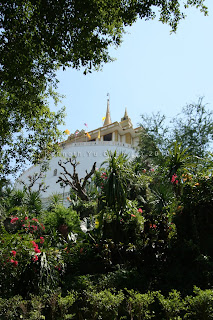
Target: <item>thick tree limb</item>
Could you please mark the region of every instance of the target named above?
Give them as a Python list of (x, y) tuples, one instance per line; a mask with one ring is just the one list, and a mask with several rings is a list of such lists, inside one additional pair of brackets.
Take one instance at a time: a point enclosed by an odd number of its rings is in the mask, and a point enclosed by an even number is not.
[[(69, 185), (72, 189), (76, 191), (80, 199), (85, 201), (89, 201), (89, 197), (85, 189), (86, 184), (91, 176), (94, 174), (96, 167), (96, 162), (94, 163), (92, 168), (89, 173), (86, 170), (86, 176), (80, 180), (78, 174), (76, 171), (76, 168), (79, 163), (77, 162), (75, 158), (71, 158), (66, 161), (62, 162), (61, 160), (58, 162), (59, 166), (65, 171), (60, 173), (61, 175), (58, 179), (56, 183), (62, 183), (66, 186)], [(73, 169), (73, 173), (71, 174), (67, 169), (65, 166), (69, 162)]]

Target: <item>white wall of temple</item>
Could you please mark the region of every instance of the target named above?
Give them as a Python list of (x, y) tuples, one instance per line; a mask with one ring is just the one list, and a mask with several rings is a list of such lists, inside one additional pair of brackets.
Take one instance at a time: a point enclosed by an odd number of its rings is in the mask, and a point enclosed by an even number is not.
[[(86, 174), (86, 170), (90, 171), (95, 161), (96, 163), (96, 167), (100, 168), (101, 164), (108, 158), (108, 151), (114, 152), (116, 149), (117, 154), (124, 153), (128, 155), (129, 159), (133, 159), (136, 155), (136, 150), (129, 145), (123, 142), (115, 142), (111, 141), (107, 142), (102, 141), (94, 142), (83, 142), (79, 143), (65, 144), (61, 151), (61, 155), (55, 157), (50, 160), (49, 165), (49, 170), (45, 173), (43, 178), (38, 180), (35, 184), (33, 190), (38, 190), (38, 185), (43, 180), (48, 187), (46, 192), (40, 195), (45, 198), (48, 197), (54, 193), (64, 193), (69, 192), (70, 187), (61, 188), (59, 183), (56, 183), (60, 174), (63, 170), (58, 164), (59, 159), (60, 160), (64, 161), (68, 158), (75, 156), (79, 164), (76, 168), (80, 178), (84, 177)], [(36, 172), (40, 173), (40, 165), (36, 165), (38, 166), (33, 166), (24, 172), (18, 179), (24, 181), (25, 183), (29, 183), (28, 176), (32, 176)], [(69, 162), (66, 166), (67, 170), (72, 173), (73, 169)], [(16, 188), (19, 189), (23, 188), (23, 185), (19, 183), (16, 183)], [(54, 175), (54, 170), (57, 169), (57, 175)]]

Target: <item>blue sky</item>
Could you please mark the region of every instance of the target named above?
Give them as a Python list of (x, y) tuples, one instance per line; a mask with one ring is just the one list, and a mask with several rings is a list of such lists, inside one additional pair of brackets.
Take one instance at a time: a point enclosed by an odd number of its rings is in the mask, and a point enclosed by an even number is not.
[[(200, 96), (205, 96), (204, 102), (208, 104), (208, 109), (213, 110), (213, 0), (205, 0), (209, 10), (209, 16), (205, 17), (198, 9), (190, 8), (187, 12), (187, 18), (180, 23), (176, 34), (170, 34), (170, 27), (157, 21), (143, 21), (139, 20), (131, 27), (127, 29), (122, 44), (117, 50), (111, 49), (111, 55), (118, 60), (103, 66), (102, 70), (85, 76), (82, 70), (78, 71), (73, 69), (58, 72), (59, 85), (58, 92), (66, 96), (62, 101), (62, 105), (66, 105), (66, 113), (65, 124), (62, 129), (69, 129), (71, 133), (77, 130), (86, 129), (84, 123), (88, 123), (88, 130), (92, 130), (102, 125), (102, 117), (106, 114), (107, 94), (110, 93), (110, 107), (112, 121), (120, 121), (126, 108), (135, 128), (140, 121), (140, 115), (159, 111), (171, 117), (178, 113), (185, 104), (196, 102)], [(52, 106), (52, 110), (57, 110)]]

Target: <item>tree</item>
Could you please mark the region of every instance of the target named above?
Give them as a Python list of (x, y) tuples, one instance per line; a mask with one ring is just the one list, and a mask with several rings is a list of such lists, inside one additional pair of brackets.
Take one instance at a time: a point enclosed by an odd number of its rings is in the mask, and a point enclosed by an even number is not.
[(182, 191), (180, 182), (183, 176), (188, 176), (188, 173), (208, 176), (212, 171), (212, 156), (209, 152), (213, 139), (213, 112), (208, 110), (206, 104), (203, 103), (203, 98), (199, 98), (197, 103), (190, 104), (183, 108), (181, 113), (176, 116), (169, 122), (164, 115), (159, 113), (148, 116), (143, 114), (141, 126), (143, 127), (140, 142), (139, 155), (134, 161), (138, 172), (155, 169), (155, 177), (151, 185), (152, 192), (156, 195), (162, 205), (169, 204), (174, 196), (179, 199)]
[[(50, 150), (52, 144), (58, 137), (57, 125), (61, 120), (61, 113), (54, 115), (49, 109), (44, 96), (48, 92), (54, 96), (51, 86), (55, 87), (57, 83), (55, 76), (56, 70), (60, 67), (64, 68), (70, 66), (77, 69), (83, 67), (85, 73), (98, 69), (101, 64), (112, 60), (107, 49), (112, 45), (117, 46), (121, 44), (124, 27), (135, 22), (138, 16), (142, 19), (151, 19), (155, 17), (155, 9), (160, 11), (160, 21), (169, 24), (174, 32), (179, 22), (184, 16), (185, 9), (190, 6), (196, 6), (207, 15), (207, 9), (204, 5), (204, 0), (187, 0), (184, 11), (180, 7), (182, 0), (158, 1), (124, 0), (88, 0), (78, 1), (64, 0), (60, 1), (52, 0), (43, 0), (39, 1), (31, 0), (20, 0), (10, 1), (2, 0), (0, 4), (0, 85), (0, 141), (1, 159), (0, 172), (1, 176), (12, 171), (10, 159), (16, 157), (16, 165), (26, 158), (38, 160), (38, 155), (45, 149)], [(21, 135), (23, 129), (25, 133), (24, 139)], [(46, 126), (50, 130), (44, 130)]]
[[(142, 120), (141, 125), (142, 129), (143, 129), (141, 134), (140, 141), (139, 158), (143, 159), (141, 164), (144, 169), (150, 170), (155, 165), (161, 165), (164, 161), (164, 155), (168, 149), (169, 142), (168, 139), (168, 134), (169, 128), (165, 123), (166, 119), (166, 115), (161, 115), (159, 111), (157, 114), (152, 114), (151, 116), (147, 115), (141, 115)], [(140, 163), (138, 160), (136, 163)]]
[[(86, 170), (86, 176), (80, 180), (78, 174), (76, 171), (76, 168), (79, 163), (76, 160), (76, 158), (70, 158), (68, 159), (62, 163), (62, 161), (58, 162), (59, 166), (63, 169), (63, 172), (59, 173), (61, 174), (58, 179), (56, 183), (60, 183), (65, 186), (68, 186), (75, 191), (80, 199), (85, 201), (89, 201), (89, 196), (86, 190), (86, 186), (89, 181), (91, 177), (94, 173), (96, 168), (96, 161), (93, 165), (89, 173)], [(70, 173), (66, 167), (64, 166), (69, 162), (73, 170), (73, 173)]]
[(58, 129), (58, 125), (63, 123), (64, 109), (59, 110), (57, 113), (50, 111), (45, 98), (39, 105), (30, 100), (28, 103), (29, 109), (25, 111), (27, 112), (16, 109), (16, 104), (19, 100), (17, 99), (16, 103), (13, 103), (9, 97), (5, 102), (0, 98), (0, 160), (0, 180), (5, 179), (10, 174), (16, 174), (21, 168), (22, 170), (25, 163), (36, 163), (45, 158), (48, 159), (51, 157), (52, 153), (58, 151), (59, 147), (57, 140), (61, 137), (62, 132)]
[(188, 153), (197, 157), (203, 158), (210, 149), (210, 146), (213, 140), (213, 112), (206, 109), (206, 104), (203, 104), (203, 98), (199, 98), (197, 103), (187, 105), (182, 109), (182, 113), (173, 119), (172, 123), (174, 124), (173, 134), (172, 138), (182, 144), (182, 148), (188, 148)]
[(127, 156), (121, 153), (117, 156), (116, 150), (114, 153), (109, 153), (107, 161), (103, 162), (103, 164), (107, 164), (107, 173), (108, 177), (105, 185), (103, 188), (103, 194), (101, 200), (106, 202), (107, 206), (111, 207), (117, 212), (126, 205), (127, 195), (127, 183), (126, 179), (127, 171)]
[(143, 128), (140, 144), (140, 154), (143, 164), (156, 165), (162, 165), (165, 161), (167, 156), (169, 156), (169, 150), (173, 148), (175, 141), (177, 145), (179, 145), (180, 153), (184, 151), (190, 156), (200, 160), (207, 156), (213, 140), (213, 112), (208, 110), (203, 102), (203, 98), (199, 98), (197, 103), (190, 104), (183, 107), (182, 112), (173, 118), (170, 122), (166, 122), (166, 117), (159, 113), (149, 116), (143, 115), (141, 125)]

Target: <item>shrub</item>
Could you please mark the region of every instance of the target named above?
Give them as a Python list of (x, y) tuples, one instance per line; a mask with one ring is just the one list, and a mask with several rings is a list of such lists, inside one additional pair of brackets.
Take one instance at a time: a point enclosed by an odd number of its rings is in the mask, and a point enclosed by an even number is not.
[(105, 290), (97, 292), (94, 290), (90, 290), (92, 291), (87, 290), (85, 293), (86, 297), (86, 300), (89, 304), (88, 309), (87, 313), (88, 311), (90, 315), (90, 319), (101, 319), (110, 320), (117, 319), (117, 318), (119, 311), (119, 307), (124, 299), (124, 295), (122, 291), (120, 291), (117, 293), (114, 291), (109, 289), (105, 289)]
[(185, 303), (182, 299), (180, 293), (175, 290), (171, 291), (166, 299), (163, 295), (159, 293), (158, 292), (157, 297), (159, 300), (160, 304), (162, 307), (163, 313), (165, 317), (166, 320), (177, 320), (182, 319), (182, 311), (183, 311), (185, 307)]
[(196, 287), (195, 286), (194, 291), (195, 296), (190, 296), (186, 297), (186, 301), (187, 305), (186, 313), (184, 319), (197, 320), (197, 319), (202, 320), (206, 320), (213, 319), (213, 290), (202, 290)]
[[(61, 251), (51, 246), (48, 235), (41, 236), (40, 230), (44, 231), (44, 226), (39, 222), (37, 218), (29, 219), (27, 216), (20, 225), (20, 218), (16, 217), (12, 217), (11, 223), (17, 224), (17, 232), (13, 233), (7, 232), (1, 223), (0, 246), (0, 295), (5, 297), (14, 295), (15, 294), (22, 294), (27, 297), (30, 293), (36, 293), (48, 291), (58, 286), (60, 280), (60, 276), (64, 268), (64, 263), (62, 258)], [(35, 230), (31, 229), (31, 222), (34, 222), (33, 226), (41, 226), (41, 230), (37, 229)]]
[(155, 312), (152, 310), (151, 306), (154, 302), (154, 295), (150, 292), (143, 294), (140, 293), (133, 290), (129, 290), (127, 291), (129, 295), (129, 296), (127, 300), (127, 304), (128, 312), (132, 320), (133, 319), (137, 319), (141, 320), (142, 319), (147, 320), (151, 319), (155, 317)]
[(73, 231), (71, 232), (80, 231), (80, 221), (79, 216), (76, 211), (72, 210), (72, 208), (66, 208), (62, 205), (58, 205), (57, 204), (53, 211), (49, 212), (46, 212), (44, 216), (44, 221), (46, 228), (47, 232), (52, 233), (53, 230), (59, 230), (60, 226), (64, 225), (67, 226), (68, 232)]

